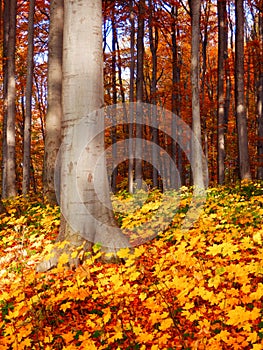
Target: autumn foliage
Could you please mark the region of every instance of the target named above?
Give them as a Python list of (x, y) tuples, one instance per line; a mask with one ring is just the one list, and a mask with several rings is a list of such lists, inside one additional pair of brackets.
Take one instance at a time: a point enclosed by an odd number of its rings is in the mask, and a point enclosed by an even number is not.
[[(127, 249), (119, 250), (119, 257), (123, 259), (123, 264), (117, 265), (100, 263), (100, 247), (96, 246), (83, 264), (73, 269), (67, 265), (69, 256), (62, 254), (57, 268), (45, 273), (35, 273), (35, 267), (44, 254), (47, 258), (58, 232), (59, 220), (59, 209), (43, 203), (43, 199), (31, 197), (4, 201), (5, 213), (1, 214), (0, 267), (0, 306), (1, 310), (0, 327), (0, 349), (199, 349), (263, 349), (262, 299), (263, 295), (263, 235), (262, 224), (263, 202), (263, 183), (244, 183), (231, 187), (222, 187), (208, 190), (206, 202), (198, 220), (189, 231), (180, 231), (180, 224), (187, 213), (191, 197), (191, 191), (186, 189), (179, 195), (178, 209), (168, 229), (143, 245), (136, 246), (132, 254)], [(162, 195), (158, 192), (153, 192), (146, 201), (133, 212), (116, 217), (126, 227), (132, 227), (133, 217), (139, 222), (156, 210), (156, 204)], [(133, 201), (132, 197), (123, 193), (117, 200), (122, 203)], [(85, 253), (80, 250), (71, 253), (73, 257)]]

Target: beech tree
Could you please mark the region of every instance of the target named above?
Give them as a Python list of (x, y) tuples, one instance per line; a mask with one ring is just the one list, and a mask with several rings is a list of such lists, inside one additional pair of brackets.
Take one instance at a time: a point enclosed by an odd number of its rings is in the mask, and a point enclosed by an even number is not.
[(197, 187), (203, 188), (204, 184), (202, 160), (202, 154), (200, 151), (200, 145), (202, 144), (201, 137), (200, 105), (200, 99), (199, 95), (200, 89), (199, 85), (200, 83), (199, 75), (200, 65), (199, 49), (200, 35), (200, 24), (201, 0), (189, 0), (191, 20), (191, 78), (192, 100), (192, 130), (194, 136), (191, 141), (191, 163), (193, 178), (193, 184)]
[(28, 29), (28, 45), (27, 62), (26, 85), (26, 107), (24, 125), (24, 141), (23, 164), (23, 177), (22, 190), (23, 194), (28, 194), (30, 187), (31, 163), (31, 131), (32, 109), (32, 90), (33, 80), (34, 58), (34, 24), (35, 4), (35, 0), (30, 0), (29, 3)]
[(217, 138), (218, 146), (218, 183), (223, 184), (225, 180), (225, 164), (224, 166), (225, 158), (225, 101), (224, 92), (225, 70), (225, 60), (227, 56), (227, 25), (226, 0), (217, 0), (218, 16), (218, 112), (217, 110), (218, 122)]
[[(180, 57), (178, 43), (179, 35), (179, 31), (177, 27), (178, 23), (178, 3), (176, 6), (172, 6), (171, 11), (171, 31), (172, 53), (172, 111), (174, 115), (179, 116), (180, 114), (180, 91), (179, 87), (180, 79)], [(181, 183), (183, 183), (182, 155), (182, 151), (179, 145), (172, 141), (171, 150), (171, 156), (174, 162), (176, 162), (176, 157), (178, 161), (178, 168), (180, 176)], [(172, 136), (174, 141), (178, 137), (179, 139), (179, 130), (177, 130), (176, 120), (173, 115), (172, 120)], [(178, 178), (174, 174), (171, 177), (171, 188), (178, 188), (179, 184)]]
[[(133, 7), (134, 5), (134, 0), (130, 0), (129, 2), (130, 18), (129, 16), (130, 24), (130, 66), (129, 64), (130, 73), (129, 86), (130, 84), (129, 93), (129, 101), (130, 103), (134, 102), (134, 96), (135, 74), (135, 16)], [(134, 162), (133, 139), (132, 141), (133, 135), (134, 115), (132, 107), (130, 107), (129, 131), (129, 149), (128, 172), (128, 189), (130, 193), (133, 193), (133, 174)]]
[(43, 181), (43, 190), (44, 194), (48, 199), (50, 203), (57, 203), (54, 184), (54, 175), (56, 159), (61, 142), (61, 130), (62, 108), (62, 54), (63, 32), (63, 0), (51, 0), (50, 5), (50, 17), (49, 40), (48, 69), (48, 102), (46, 119), (45, 138), (45, 151), (44, 158)]
[(236, 25), (235, 48), (235, 90), (236, 112), (238, 143), (239, 169), (240, 176), (241, 180), (247, 179), (251, 179), (249, 156), (248, 147), (248, 139), (247, 120), (245, 107), (244, 88), (244, 15), (243, 0), (235, 0)]
[(139, 0), (138, 7), (138, 18), (137, 41), (137, 65), (136, 88), (136, 99), (137, 103), (136, 114), (136, 133), (135, 156), (135, 175), (136, 185), (138, 189), (142, 189), (142, 182), (143, 172), (141, 156), (143, 151), (143, 141), (142, 143), (143, 135), (143, 125), (141, 124), (142, 118), (142, 111), (143, 93), (144, 71), (143, 73), (144, 63), (144, 44), (145, 22), (145, 0)]
[(16, 98), (15, 73), (15, 55), (16, 33), (17, 0), (4, 1), (4, 16), (7, 23), (4, 27), (5, 44), (7, 65), (6, 69), (4, 69), (4, 73), (7, 75), (4, 79), (4, 116), (3, 147), (2, 188), (2, 198), (16, 196), (16, 175), (15, 152), (15, 126), (16, 104), (15, 106)]
[[(10, 2), (7, 2), (7, 0), (4, 0), (4, 6), (3, 13), (1, 13), (3, 17), (3, 44), (2, 48), (3, 66), (3, 111), (2, 142), (2, 185), (2, 197), (6, 197), (7, 192), (6, 175), (7, 150), (7, 141), (6, 137), (7, 129), (7, 101), (8, 79), (8, 59), (7, 61), (8, 53), (8, 43), (10, 43), (8, 39), (9, 33), (9, 8)], [(2, 10), (2, 5), (1, 8)], [(1, 28), (2, 30), (2, 25)]]
[[(128, 240), (116, 225), (111, 207), (110, 195), (105, 163), (104, 148), (103, 76), (102, 34), (101, 30), (102, 18), (102, 5), (101, 0), (88, 1), (84, 0), (77, 1), (64, 0), (64, 9), (63, 54), (63, 92), (62, 143), (59, 155), (61, 163), (58, 170), (60, 183), (58, 190), (61, 212), (61, 223), (58, 241), (69, 241), (71, 246), (76, 247), (83, 244), (84, 249), (90, 249), (93, 243), (100, 243), (104, 252), (116, 252), (119, 248), (129, 246)], [(50, 260), (42, 262), (38, 267), (38, 271), (44, 271), (56, 265), (61, 252), (56, 251)], [(75, 265), (78, 260), (72, 260)], [(66, 251), (71, 247), (65, 246)]]

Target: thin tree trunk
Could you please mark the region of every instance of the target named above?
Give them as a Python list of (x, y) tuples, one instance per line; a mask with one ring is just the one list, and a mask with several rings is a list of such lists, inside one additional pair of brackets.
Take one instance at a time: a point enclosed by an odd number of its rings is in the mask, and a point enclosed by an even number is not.
[(37, 102), (40, 122), (41, 128), (42, 137), (45, 144), (45, 127), (44, 123), (45, 109), (45, 104), (43, 101), (43, 97), (41, 93), (40, 94), (39, 83), (37, 80), (37, 77), (34, 77), (34, 83), (36, 88)]
[(4, 23), (3, 10), (3, 0), (0, 0), (0, 40), (3, 44), (3, 36), (4, 28), (3, 28), (4, 26), (3, 21)]
[[(111, 17), (112, 29), (112, 75), (111, 73), (112, 79), (112, 104), (115, 105), (117, 104), (117, 88), (116, 65), (117, 62), (116, 53), (117, 31), (115, 21), (115, 5), (113, 2), (112, 7), (112, 13)], [(116, 146), (117, 139), (116, 116), (114, 112), (114, 110), (112, 114), (113, 121), (113, 125), (111, 129), (112, 148), (112, 152), (113, 166), (111, 178), (111, 187), (114, 194), (116, 191), (117, 186), (118, 164), (116, 164), (117, 154), (117, 144)]]
[(23, 170), (22, 193), (27, 194), (30, 189), (31, 161), (31, 131), (32, 109), (32, 90), (33, 80), (34, 58), (34, 22), (35, 4), (35, 0), (30, 0), (29, 5), (28, 30), (28, 44), (27, 63), (26, 86), (26, 111), (24, 125), (24, 134), (23, 161)]
[(134, 77), (135, 69), (135, 27), (134, 13), (133, 4), (134, 6), (133, 0), (130, 0), (130, 22), (131, 26), (130, 41), (130, 53), (131, 57), (130, 62), (130, 80), (129, 101), (131, 104), (129, 108), (129, 148), (128, 171), (128, 189), (129, 193), (133, 193), (133, 176), (134, 160), (133, 139), (134, 117), (133, 103), (134, 101), (134, 89), (135, 81)]
[(191, 142), (191, 163), (193, 179), (193, 185), (197, 187), (203, 188), (204, 186), (202, 159), (201, 146), (201, 132), (200, 109), (200, 100), (199, 95), (200, 91), (199, 82), (200, 60), (199, 53), (200, 31), (200, 20), (201, 0), (189, 0), (191, 17), (191, 76), (192, 98), (192, 126), (193, 136)]
[[(207, 61), (207, 56), (208, 34), (208, 24), (210, 17), (210, 12), (211, 2), (207, 0), (203, 7), (204, 15), (204, 26), (202, 38), (202, 59), (201, 80), (201, 106), (204, 106), (205, 100), (205, 85), (206, 81)], [(203, 135), (203, 139), (204, 151), (206, 158), (208, 158), (208, 133), (205, 112), (204, 114), (202, 110), (201, 113), (202, 116), (201, 121), (201, 127)]]
[(178, 188), (180, 184), (183, 180), (182, 157), (182, 149), (181, 151), (179, 136), (180, 138), (180, 131), (177, 127), (176, 119), (174, 116), (178, 117), (180, 114), (180, 95), (179, 91), (180, 73), (180, 68), (178, 48), (177, 41), (178, 33), (177, 26), (178, 6), (173, 6), (171, 10), (172, 20), (172, 29), (171, 33), (172, 45), (172, 99), (172, 134), (171, 157), (174, 163), (174, 164), (178, 164), (178, 168), (180, 179), (176, 177), (178, 177), (178, 173), (174, 175), (174, 165), (171, 165), (171, 178), (170, 180), (172, 188)]
[(57, 200), (55, 192), (55, 182), (54, 175), (56, 160), (61, 142), (61, 130), (62, 108), (62, 54), (63, 32), (63, 0), (51, 0), (50, 7), (50, 20), (49, 43), (48, 70), (48, 102), (46, 120), (45, 145), (43, 177), (43, 191), (49, 202), (53, 204), (57, 203)]
[(136, 108), (136, 134), (135, 157), (135, 176), (137, 189), (141, 189), (142, 187), (143, 174), (142, 163), (143, 142), (142, 141), (143, 135), (142, 116), (143, 110), (142, 112), (143, 92), (144, 74), (143, 70), (144, 66), (144, 26), (145, 0), (139, 0), (138, 26), (137, 35), (137, 66), (136, 89), (136, 99), (137, 103)]
[(235, 4), (236, 18), (236, 26), (235, 49), (235, 88), (236, 114), (237, 126), (238, 142), (239, 164), (239, 171), (241, 180), (251, 179), (250, 166), (248, 148), (248, 138), (247, 121), (245, 108), (244, 89), (244, 17), (243, 0), (236, 0)]
[[(124, 134), (127, 138), (129, 134), (129, 123), (127, 114), (127, 110), (125, 102), (126, 100), (125, 94), (125, 90), (123, 85), (122, 72), (122, 64), (121, 53), (119, 45), (118, 37), (116, 37), (116, 44), (118, 56), (118, 78), (120, 89), (121, 101), (123, 105), (123, 117), (125, 125), (124, 123), (123, 127), (123, 136)], [(126, 153), (129, 152), (129, 146), (126, 145)]]
[(258, 89), (257, 87), (258, 92), (257, 103), (258, 125), (258, 152), (259, 162), (260, 164), (258, 168), (258, 179), (262, 180), (263, 178), (263, 23), (262, 12), (262, 8), (260, 12), (259, 10), (258, 22), (259, 20), (259, 38), (260, 46), (259, 67), (259, 72)]
[(218, 29), (219, 27), (218, 36), (218, 117), (217, 124), (218, 122), (217, 140), (218, 154), (217, 159), (218, 157), (218, 183), (222, 185), (225, 181), (225, 128), (226, 130), (225, 121), (225, 96), (224, 92), (225, 70), (225, 60), (227, 57), (227, 21), (226, 4), (226, 0), (217, 0), (218, 14)]
[(8, 47), (9, 39), (8, 41), (10, 20), (9, 16), (10, 8), (10, 4), (9, 0), (4, 0), (3, 23), (3, 119), (2, 154), (2, 196), (3, 198), (7, 197), (7, 185), (6, 181), (7, 161), (7, 115), (8, 109), (7, 111), (8, 102), (7, 104), (8, 78)]
[[(154, 5), (151, 0), (149, 0), (149, 33), (150, 47), (152, 58), (152, 71), (150, 91), (150, 103), (155, 106), (157, 102), (156, 98), (157, 86), (157, 53), (159, 36), (158, 29), (153, 23)], [(154, 188), (158, 188), (158, 170), (156, 167), (157, 164), (159, 164), (159, 156), (156, 145), (158, 145), (159, 141), (158, 132), (157, 119), (156, 110), (154, 106), (151, 111), (151, 122), (153, 126), (152, 133), (152, 140), (153, 144), (152, 151), (152, 183)]]
[(6, 186), (5, 184), (6, 192), (2, 194), (5, 197), (11, 197), (16, 195), (16, 185), (15, 152), (15, 127), (16, 105), (15, 106), (16, 98), (16, 93), (15, 70), (15, 55), (16, 33), (16, 20), (17, 0), (10, 0), (9, 21), (8, 47), (8, 51), (7, 55), (8, 59), (8, 67), (7, 90), (7, 119), (6, 124), (7, 128), (6, 133), (6, 168), (4, 172)]

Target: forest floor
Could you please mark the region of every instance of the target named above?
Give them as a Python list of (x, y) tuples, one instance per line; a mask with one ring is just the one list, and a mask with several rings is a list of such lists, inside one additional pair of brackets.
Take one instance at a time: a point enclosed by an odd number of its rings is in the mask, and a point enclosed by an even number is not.
[[(159, 192), (154, 192), (138, 206), (134, 206), (134, 199), (123, 192), (116, 201), (115, 208), (129, 207), (132, 202), (134, 210), (129, 214), (127, 210), (122, 210), (116, 215), (120, 225), (132, 235), (136, 224), (147, 235), (136, 242), (133, 254), (127, 249), (121, 249), (117, 255), (125, 261), (121, 264), (102, 264), (100, 258), (101, 254), (99, 246), (95, 246), (93, 254), (87, 256), (84, 264), (73, 269), (67, 268), (68, 255), (62, 255), (56, 268), (45, 273), (37, 273), (35, 269), (39, 261), (50, 254), (59, 228), (59, 208), (49, 206), (36, 196), (20, 197), (3, 202), (6, 210), (0, 217), (0, 349), (90, 349), (152, 349), (206, 349), (251, 349), (258, 350), (263, 348), (263, 183), (250, 182), (228, 187), (211, 188), (207, 192), (205, 203), (191, 227), (182, 231), (182, 224), (191, 205), (192, 195), (190, 190), (184, 189), (176, 199), (177, 209), (169, 226), (161, 233), (155, 234), (156, 226), (151, 230), (148, 224), (161, 206), (163, 214), (169, 209)], [(72, 258), (83, 253), (79, 250), (72, 253)]]

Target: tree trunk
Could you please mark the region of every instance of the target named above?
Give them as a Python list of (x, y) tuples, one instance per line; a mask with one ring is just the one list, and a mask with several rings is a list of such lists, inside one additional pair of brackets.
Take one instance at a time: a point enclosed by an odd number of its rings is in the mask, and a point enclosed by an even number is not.
[(134, 101), (134, 84), (135, 62), (135, 49), (134, 51), (135, 43), (135, 25), (133, 4), (133, 0), (130, 0), (130, 22), (131, 26), (130, 41), (130, 52), (131, 56), (130, 63), (130, 83), (129, 98), (129, 102), (131, 103), (130, 107), (129, 116), (129, 148), (128, 171), (128, 189), (129, 193), (133, 193), (133, 176), (134, 160), (133, 139), (134, 117), (133, 103)]
[(8, 41), (9, 31), (9, 27), (10, 21), (9, 19), (10, 3), (8, 0), (4, 0), (3, 21), (3, 111), (2, 144), (2, 196), (3, 198), (7, 197), (7, 190), (6, 175), (7, 167), (6, 169), (7, 163), (7, 105), (8, 77), (8, 47), (9, 39)]
[[(103, 73), (102, 38), (101, 28), (102, 18), (102, 7), (101, 0), (88, 1), (84, 0), (75, 1), (65, 0), (64, 5), (63, 61), (63, 107), (62, 130), (62, 143), (60, 151), (61, 169), (57, 172), (61, 182), (60, 188), (61, 226), (58, 241), (68, 240), (73, 247), (84, 244), (86, 249), (90, 248), (92, 244), (99, 243), (104, 251), (109, 251), (115, 253), (117, 249), (129, 246), (129, 242), (116, 225), (112, 211), (106, 169), (104, 152)], [(38, 271), (44, 271), (57, 264), (58, 258), (61, 252), (57, 251), (55, 255), (48, 261), (43, 261), (38, 267)], [(71, 263), (77, 264), (77, 259), (69, 259)], [(64, 247), (67, 252), (69, 247)]]
[[(115, 20), (115, 4), (112, 4), (112, 12), (111, 16), (112, 30), (112, 90), (113, 88), (112, 97), (112, 104), (115, 105), (117, 104), (117, 80), (116, 71), (117, 57), (116, 53), (117, 53), (116, 47), (117, 39), (117, 32)], [(116, 192), (117, 186), (118, 164), (116, 164), (117, 154), (117, 139), (116, 116), (114, 112), (113, 112), (112, 116), (113, 120), (112, 121), (113, 125), (111, 128), (112, 149), (112, 153), (113, 165), (111, 177), (111, 188), (114, 194)]]
[[(207, 73), (207, 45), (208, 47), (209, 24), (211, 13), (210, 15), (211, 4), (211, 0), (210, 1), (206, 1), (202, 8), (203, 8), (204, 14), (203, 27), (202, 34), (202, 38), (201, 42), (202, 46), (202, 57), (201, 80), (201, 105), (204, 109), (205, 99), (205, 86), (207, 82), (207, 77), (206, 79)], [(208, 157), (208, 134), (206, 116), (206, 112), (203, 110), (201, 110), (201, 126), (203, 137), (204, 152), (206, 157), (207, 159)]]
[(43, 179), (43, 191), (48, 200), (52, 204), (56, 204), (57, 200), (55, 192), (55, 188), (54, 175), (56, 159), (61, 142), (61, 130), (62, 108), (62, 54), (63, 32), (63, 0), (51, 0), (50, 5), (50, 19), (49, 42), (48, 71), (48, 102), (46, 120), (45, 145)]
[(258, 89), (257, 87), (258, 92), (257, 103), (258, 125), (258, 152), (259, 164), (257, 176), (261, 181), (263, 178), (263, 26), (262, 11), (263, 9), (260, 10), (259, 11), (258, 19), (259, 23), (259, 41), (260, 45), (259, 66), (259, 72)]
[[(171, 164), (171, 188), (178, 188), (182, 184), (183, 180), (182, 157), (182, 149), (181, 151), (179, 136), (180, 138), (180, 131), (177, 127), (176, 117), (180, 116), (180, 96), (179, 92), (180, 72), (180, 68), (178, 48), (177, 38), (178, 34), (177, 26), (178, 6), (173, 6), (171, 10), (172, 20), (171, 40), (172, 42), (172, 105), (172, 133), (171, 156), (174, 164)], [(173, 169), (177, 162), (180, 179), (177, 174), (174, 174)]]
[(6, 191), (2, 194), (4, 198), (5, 197), (11, 197), (16, 195), (16, 182), (15, 159), (15, 127), (16, 105), (15, 106), (16, 98), (16, 93), (15, 70), (15, 56), (16, 34), (16, 18), (17, 0), (10, 0), (9, 5), (9, 22), (8, 45), (8, 50), (7, 54), (8, 60), (7, 95), (6, 101), (7, 105), (6, 133), (6, 139), (5, 143), (6, 147), (6, 169), (4, 169), (3, 173), (5, 176), (5, 187)]
[(143, 136), (142, 114), (143, 90), (144, 74), (143, 70), (144, 66), (144, 24), (145, 4), (145, 0), (139, 0), (138, 26), (137, 35), (137, 66), (136, 89), (136, 99), (137, 103), (136, 114), (136, 134), (135, 157), (135, 172), (136, 188), (141, 190), (142, 186), (143, 175), (142, 166), (142, 160), (143, 144), (142, 140)]
[(190, 7), (191, 21), (191, 77), (192, 99), (192, 126), (193, 136), (191, 142), (191, 163), (193, 179), (193, 185), (197, 187), (204, 188), (204, 182), (203, 173), (201, 145), (201, 133), (200, 110), (200, 99), (199, 95), (200, 91), (199, 83), (200, 59), (199, 54), (200, 32), (200, 20), (201, 0), (189, 0)]
[(32, 93), (34, 61), (34, 22), (35, 4), (35, 0), (30, 0), (29, 5), (28, 30), (28, 45), (27, 62), (26, 85), (26, 110), (24, 123), (23, 156), (23, 170), (22, 193), (24, 194), (28, 194), (30, 187), (31, 160), (31, 131), (32, 109)]
[[(156, 97), (157, 89), (157, 53), (159, 37), (158, 28), (154, 25), (153, 21), (154, 9), (154, 5), (151, 0), (149, 0), (149, 33), (150, 47), (152, 58), (152, 71), (150, 91), (150, 103), (155, 106), (157, 103)], [(158, 188), (158, 169), (153, 165), (159, 164), (159, 158), (160, 156), (156, 146), (159, 142), (157, 121), (156, 110), (154, 106), (151, 110), (151, 122), (154, 127), (152, 130), (152, 140), (153, 144), (152, 151), (152, 163), (153, 167), (152, 176), (152, 183), (154, 188)]]
[(217, 0), (218, 14), (218, 72), (218, 123), (217, 137), (218, 159), (218, 183), (223, 184), (225, 180), (225, 128), (226, 130), (225, 121), (225, 96), (224, 92), (225, 70), (225, 60), (227, 56), (227, 21), (226, 4), (226, 0)]
[(250, 166), (249, 160), (248, 145), (248, 139), (247, 122), (245, 110), (244, 87), (244, 17), (243, 0), (236, 0), (235, 4), (236, 18), (236, 26), (235, 49), (235, 88), (236, 114), (237, 126), (238, 142), (239, 164), (239, 171), (241, 180), (251, 179)]

